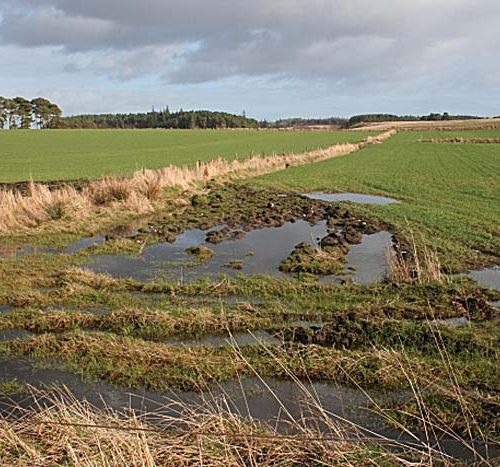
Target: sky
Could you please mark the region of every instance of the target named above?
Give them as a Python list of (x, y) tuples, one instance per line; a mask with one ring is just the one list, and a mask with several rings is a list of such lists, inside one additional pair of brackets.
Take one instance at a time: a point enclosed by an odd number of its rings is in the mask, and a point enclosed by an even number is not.
[(98, 0), (0, 0), (0, 96), (46, 97), (60, 105), (65, 114), (147, 111), (153, 108), (222, 110), (269, 120), (286, 117), (348, 116), (363, 113), (425, 114), (432, 112), (500, 116), (500, 0)]

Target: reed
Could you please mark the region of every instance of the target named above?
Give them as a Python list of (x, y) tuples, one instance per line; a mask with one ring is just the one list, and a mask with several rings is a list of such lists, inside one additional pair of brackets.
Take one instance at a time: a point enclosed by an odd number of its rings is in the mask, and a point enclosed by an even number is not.
[(387, 255), (388, 271), (388, 279), (394, 282), (403, 282), (410, 283), (415, 282), (421, 284), (436, 282), (445, 283), (449, 283), (449, 277), (443, 272), (441, 263), (438, 254), (429, 248), (424, 244), (418, 244), (413, 233), (410, 230), (409, 241), (409, 251), (398, 249), (395, 251), (388, 251)]

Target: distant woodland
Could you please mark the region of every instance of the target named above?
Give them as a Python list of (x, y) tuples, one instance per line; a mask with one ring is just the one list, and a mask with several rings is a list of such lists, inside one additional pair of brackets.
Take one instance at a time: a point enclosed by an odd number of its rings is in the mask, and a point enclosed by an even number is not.
[(224, 112), (200, 111), (184, 111), (170, 112), (167, 106), (166, 110), (154, 111), (146, 113), (114, 114), (85, 115), (66, 117), (57, 122), (57, 128), (96, 128), (119, 129), (139, 129), (154, 128), (177, 129), (212, 129), (235, 128), (256, 128), (260, 126), (257, 120), (248, 118), (244, 115), (236, 115)]
[(394, 121), (441, 121), (463, 119), (476, 119), (481, 117), (432, 113), (426, 116), (401, 116), (389, 114), (374, 114), (356, 115), (349, 119), (333, 117), (327, 118), (291, 118), (277, 120), (273, 122), (261, 121), (247, 117), (244, 112), (240, 115), (222, 112), (203, 110), (195, 110), (171, 112), (168, 107), (162, 110), (153, 110), (149, 112), (121, 114), (120, 113), (79, 115), (63, 117), (59, 106), (42, 97), (29, 100), (22, 97), (8, 98), (0, 97), (0, 129), (147, 129), (154, 128), (177, 129), (194, 129), (269, 128), (273, 129), (296, 128), (303, 128), (315, 126), (326, 126), (338, 128), (349, 128), (366, 123)]

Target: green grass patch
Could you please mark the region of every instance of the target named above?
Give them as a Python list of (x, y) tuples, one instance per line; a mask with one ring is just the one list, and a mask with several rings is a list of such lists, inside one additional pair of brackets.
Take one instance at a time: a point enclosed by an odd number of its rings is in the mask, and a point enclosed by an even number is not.
[(220, 156), (228, 159), (245, 158), (252, 154), (265, 154), (291, 152), (297, 153), (341, 143), (356, 142), (373, 133), (340, 131), (309, 132), (303, 131), (283, 132), (259, 131), (161, 130), (54, 130), (50, 131), (24, 131), (0, 132), (0, 182), (24, 181), (31, 178), (40, 181), (98, 178), (104, 175), (124, 175), (142, 168), (159, 168), (171, 165), (193, 165), (197, 160), (207, 161)]
[[(331, 192), (356, 192), (383, 195), (399, 199), (403, 203), (384, 206), (352, 206), (356, 212), (382, 219), (396, 227), (398, 231), (408, 237), (413, 233), (418, 241), (422, 240), (440, 255), (441, 260), (449, 269), (462, 270), (468, 267), (497, 262), (500, 255), (500, 168), (499, 147), (495, 145), (443, 144), (426, 144), (418, 142), (421, 137), (444, 137), (446, 132), (402, 132), (382, 144), (368, 147), (354, 154), (309, 165), (292, 168), (255, 179), (252, 183), (304, 192), (320, 191)], [(469, 132), (452, 132), (449, 134), (467, 136)], [(474, 135), (483, 132), (470, 132)]]
[(12, 396), (19, 395), (23, 394), (27, 392), (26, 386), (15, 379), (5, 381), (0, 381), (0, 396)]

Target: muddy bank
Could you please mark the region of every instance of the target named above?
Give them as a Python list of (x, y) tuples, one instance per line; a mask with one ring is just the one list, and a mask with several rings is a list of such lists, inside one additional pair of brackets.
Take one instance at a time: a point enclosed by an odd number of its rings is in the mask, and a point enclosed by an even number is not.
[(364, 319), (353, 314), (345, 316), (340, 316), (321, 323), (296, 323), (276, 331), (275, 335), (285, 342), (307, 345), (317, 345), (335, 348), (341, 350), (367, 350), (371, 348), (403, 348), (407, 351), (425, 352), (427, 356), (440, 351), (436, 345), (436, 336), (439, 335), (440, 343), (449, 355), (457, 356), (475, 353), (487, 359), (496, 357), (496, 343), (488, 341), (476, 336), (470, 327), (471, 321), (466, 317), (427, 321), (401, 321), (378, 319)]
[(374, 221), (366, 219), (361, 220), (355, 216), (346, 208), (319, 200), (309, 199), (298, 194), (255, 189), (246, 185), (237, 186), (229, 184), (223, 187), (212, 186), (210, 191), (204, 195), (196, 195), (191, 198), (190, 205), (181, 213), (169, 214), (148, 224), (145, 228), (139, 230), (138, 238), (153, 236), (162, 238), (168, 242), (173, 242), (178, 235), (188, 230), (196, 229), (207, 231), (219, 226), (224, 226), (209, 233), (207, 240), (213, 244), (232, 239), (241, 239), (246, 232), (269, 227), (281, 227), (287, 223), (301, 220), (313, 223), (327, 221), (328, 226), (351, 227), (364, 233), (373, 233), (381, 230), (384, 226)]

